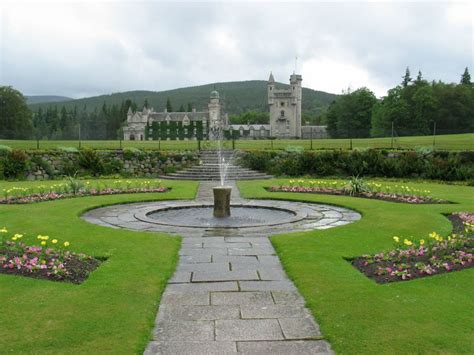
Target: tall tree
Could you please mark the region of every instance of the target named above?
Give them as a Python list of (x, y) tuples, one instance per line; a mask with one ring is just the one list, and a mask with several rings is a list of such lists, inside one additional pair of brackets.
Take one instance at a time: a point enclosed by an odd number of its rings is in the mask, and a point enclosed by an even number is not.
[(173, 112), (173, 109), (170, 98), (168, 96), (167, 100), (166, 105), (167, 112)]
[(178, 110), (178, 112), (185, 112), (185, 110), (184, 105), (181, 105)]
[(466, 67), (464, 73), (462, 74), (460, 84), (465, 85), (471, 85), (471, 77), (469, 72), (468, 67)]
[(406, 69), (405, 75), (403, 77), (402, 85), (403, 87), (407, 87), (408, 85), (412, 80), (411, 76), (410, 75), (410, 71), (408, 66)]
[(149, 99), (145, 98), (144, 103), (144, 108), (149, 108), (149, 105), (148, 100)]
[(193, 108), (191, 103), (188, 103), (187, 106), (187, 112), (192, 112), (192, 110)]
[(9, 86), (0, 86), (0, 137), (6, 139), (23, 139), (30, 138), (33, 132), (32, 113), (27, 106), (25, 97), (18, 91)]

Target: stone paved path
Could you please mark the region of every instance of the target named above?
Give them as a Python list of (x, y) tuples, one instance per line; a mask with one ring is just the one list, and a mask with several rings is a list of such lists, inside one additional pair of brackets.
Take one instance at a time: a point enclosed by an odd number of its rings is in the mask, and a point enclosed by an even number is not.
[[(228, 354), (235, 353), (258, 354), (327, 354), (332, 353), (328, 342), (324, 340), (317, 324), (304, 304), (303, 299), (285, 273), (267, 235), (246, 236), (243, 231), (241, 235), (234, 233), (230, 236), (220, 236), (215, 233), (204, 233), (200, 236), (184, 236), (178, 266), (174, 275), (167, 285), (161, 301), (152, 340), (145, 351), (145, 354)], [(212, 196), (212, 187), (216, 183), (201, 183), (197, 198), (200, 201), (210, 201)], [(237, 202), (240, 198), (237, 188), (234, 183), (232, 201)]]

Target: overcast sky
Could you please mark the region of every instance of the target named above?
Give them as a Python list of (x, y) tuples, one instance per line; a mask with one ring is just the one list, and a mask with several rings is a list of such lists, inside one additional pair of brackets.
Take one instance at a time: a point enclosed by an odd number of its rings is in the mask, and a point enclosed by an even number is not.
[(189, 2), (127, 1), (25, 2), (8, 0), (0, 3), (0, 85), (11, 85), (27, 95), (62, 95), (76, 98), (132, 90), (153, 90), (157, 91), (216, 82), (248, 80), (266, 80), (272, 70), (277, 81), (287, 82), (294, 69), (297, 55), (296, 72), (303, 74), (303, 86), (336, 94), (347, 88), (368, 87), (379, 96), (400, 82), (407, 65), (415, 76), (420, 68), (426, 79), (458, 82), (466, 65), (472, 73), (473, 55), (473, 4), (468, 2), (348, 2)]

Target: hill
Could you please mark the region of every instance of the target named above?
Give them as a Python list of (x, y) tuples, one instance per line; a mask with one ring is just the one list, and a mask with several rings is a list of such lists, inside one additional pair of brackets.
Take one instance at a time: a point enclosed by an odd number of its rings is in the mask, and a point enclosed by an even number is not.
[(44, 103), (56, 103), (65, 101), (69, 101), (73, 100), (72, 98), (63, 96), (45, 95), (31, 95), (29, 96), (25, 95), (26, 101), (27, 99), (27, 104), (31, 105), (35, 104)]
[[(67, 101), (40, 103), (30, 104), (30, 108), (36, 112), (40, 106), (44, 109), (50, 106), (66, 107), (66, 109), (81, 108), (87, 105), (87, 111), (92, 112), (95, 108), (99, 109), (105, 103), (109, 106), (114, 104), (118, 106), (126, 99), (131, 99), (141, 108), (145, 100), (158, 111), (162, 111), (166, 106), (167, 97), (171, 100), (174, 110), (178, 109), (182, 104), (185, 108), (189, 102), (198, 110), (204, 109), (209, 101), (209, 94), (214, 88), (218, 90), (225, 103), (226, 111), (230, 114), (239, 114), (250, 110), (267, 111), (267, 81), (241, 81), (210, 84), (158, 92), (152, 91), (130, 91)], [(303, 87), (303, 98), (302, 109), (304, 113), (318, 115), (326, 110), (327, 106), (338, 96), (336, 95)], [(287, 87), (287, 84), (277, 83), (277, 87)]]

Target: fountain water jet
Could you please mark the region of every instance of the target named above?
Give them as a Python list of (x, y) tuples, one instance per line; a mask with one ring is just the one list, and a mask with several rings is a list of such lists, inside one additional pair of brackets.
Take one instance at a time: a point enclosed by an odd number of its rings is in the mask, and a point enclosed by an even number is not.
[(231, 192), (232, 188), (229, 186), (225, 186), (225, 180), (229, 163), (225, 161), (225, 159), (222, 154), (222, 138), (223, 134), (222, 125), (222, 121), (219, 119), (212, 122), (211, 126), (211, 130), (213, 138), (217, 141), (218, 149), (218, 161), (220, 177), (220, 186), (215, 187), (213, 188), (214, 204), (214, 209), (213, 213), (214, 217), (219, 218), (230, 217), (230, 204)]

